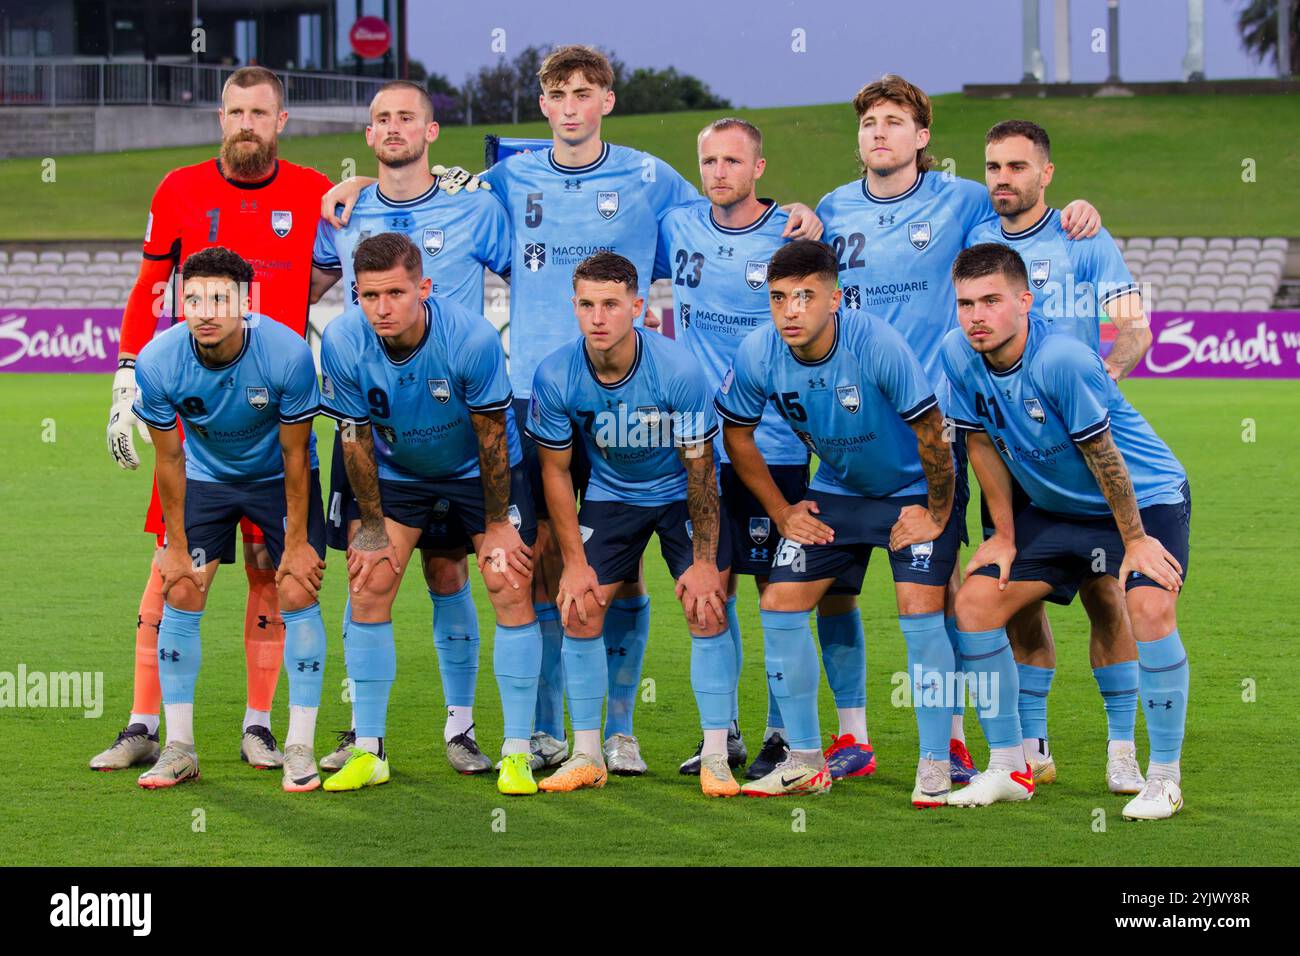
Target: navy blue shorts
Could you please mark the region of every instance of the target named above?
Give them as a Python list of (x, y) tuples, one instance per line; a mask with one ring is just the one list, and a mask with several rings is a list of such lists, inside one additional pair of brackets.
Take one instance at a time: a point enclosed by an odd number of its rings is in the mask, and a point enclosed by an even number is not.
[[(379, 480), (381, 502), (385, 517), (411, 528), (415, 528), (441, 539), (464, 541), (466, 547), (472, 549), (472, 536), (484, 532), (486, 524), (482, 479), (476, 476), (471, 478), (444, 480)], [(510, 520), (525, 543), (531, 547), (536, 540), (536, 519), (532, 506), (532, 496), (523, 467), (517, 464), (511, 471)]]
[[(731, 548), (731, 569), (733, 574), (744, 574), (766, 578), (769, 572), (778, 536), (771, 520), (730, 463), (722, 463), (720, 469), (721, 496), (725, 506), (724, 512), (728, 519)], [(806, 498), (809, 475), (808, 464), (802, 465), (768, 465), (774, 481), (788, 502), (797, 502)]]
[(955, 565), (959, 548), (958, 523), (953, 515), (937, 540), (894, 551), (888, 549), (890, 532), (902, 508), (909, 505), (927, 506), (927, 495), (917, 495), (877, 498), (836, 495), (810, 489), (806, 497), (817, 502), (820, 512), (817, 517), (835, 531), (835, 540), (833, 544), (803, 546), (780, 539), (768, 582), (832, 580), (831, 593), (859, 594), (872, 550), (878, 547), (888, 550), (894, 582), (945, 586)]
[[(546, 519), (549, 514), (544, 492), (537, 445), (524, 429), (524, 423), (528, 421), (530, 399), (514, 398), (513, 408), (523, 455), (523, 464), (533, 495), (533, 509), (538, 519)], [(570, 449), (572, 453), (570, 471), (576, 500), (580, 500), (586, 489), (590, 476), (590, 465), (584, 442), (576, 435)]]
[[(1045, 599), (1063, 605), (1070, 604), (1083, 581), (1106, 574), (1117, 578), (1126, 550), (1112, 515), (1093, 517), (1065, 516), (1045, 511), (1029, 504), (1014, 517), (1017, 552), (1010, 571), (1011, 581), (1040, 581), (1051, 585), (1054, 591)], [(1139, 510), (1147, 534), (1156, 538), (1180, 562), (1185, 583), (1189, 569), (1191, 500), (1189, 487), (1185, 482), (1181, 489), (1185, 500), (1176, 505), (1155, 505)], [(1142, 586), (1161, 586), (1149, 578), (1136, 572), (1125, 584), (1126, 589)], [(979, 569), (974, 573), (997, 578), (999, 571), (994, 564)]]
[[(284, 479), (277, 478), (256, 482), (213, 482), (187, 479), (185, 498), (185, 529), (190, 550), (200, 565), (217, 559), (224, 563), (232, 562), (235, 554), (235, 536), (241, 519), (246, 518), (262, 530), (272, 566), (278, 566), (283, 553), (287, 514)], [(308, 541), (321, 557), (325, 557), (325, 523), (321, 500), (321, 488), (318, 470), (313, 469), (308, 504)]]
[[(660, 506), (638, 506), (619, 501), (584, 501), (577, 515), (587, 560), (601, 584), (637, 581), (640, 561), (653, 532), (659, 535), (661, 552), (675, 581), (694, 563), (691, 522), (686, 501), (681, 500)], [(720, 517), (719, 539), (716, 562), (719, 570), (728, 569), (731, 550), (728, 521), (724, 510)]]

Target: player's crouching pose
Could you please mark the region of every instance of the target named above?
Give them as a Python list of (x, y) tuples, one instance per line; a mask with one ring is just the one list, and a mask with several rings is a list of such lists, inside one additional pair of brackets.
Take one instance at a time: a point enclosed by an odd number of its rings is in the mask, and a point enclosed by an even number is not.
[(351, 790), (388, 781), (390, 772), (383, 744), (389, 692), (397, 670), (391, 610), (404, 567), (425, 530), (447, 513), (472, 542), (496, 616), (494, 666), (504, 710), (505, 738), (498, 788), (506, 794), (535, 794), (529, 754), (542, 640), (531, 603), (531, 546), (537, 531), (514, 421), (504, 353), (495, 329), (483, 318), (452, 302), (432, 297), (419, 249), (405, 234), (383, 233), (358, 243), (353, 262), (359, 302), (328, 326), (322, 341), (322, 411), (340, 422), (347, 474), (361, 514), (348, 548), (351, 612), (344, 642), (346, 667), (353, 683), (356, 744), (342, 769), (325, 781), (325, 790)]
[[(226, 248), (213, 247), (189, 256), (182, 266), (184, 321), (158, 336), (142, 349), (136, 366), (137, 394), (132, 413), (148, 425), (156, 452), (156, 475), (168, 536), (158, 560), (165, 602), (158, 638), (159, 668), (168, 740), (155, 765), (138, 778), (142, 788), (169, 787), (200, 776), (193, 732), (194, 692), (201, 659), (200, 622), (211, 581), (242, 517), (261, 528), (273, 563), (286, 636), (284, 656), (290, 684), (290, 718), (283, 763), (283, 788), (294, 793), (320, 787), (313, 746), (327, 642), (317, 597), (324, 567), (324, 520), (312, 425), (319, 403), (315, 366), (305, 339), (265, 316), (247, 313), (253, 266)], [(183, 444), (175, 428), (178, 413), (187, 431)]]
[[(637, 580), (642, 556), (652, 533), (657, 533), (692, 635), (691, 678), (704, 730), (700, 775), (701, 789), (707, 796), (726, 797), (740, 793), (726, 758), (737, 682), (737, 658), (724, 607), (730, 550), (720, 512), (712, 445), (717, 429), (702, 369), (684, 345), (632, 326), (644, 305), (634, 264), (616, 253), (600, 252), (580, 263), (573, 275), (575, 311), (583, 337), (550, 353), (536, 369), (526, 430), (538, 445), (545, 496), (564, 565), (558, 588), (566, 692), (575, 736), (573, 754), (539, 787), (562, 792), (604, 785), (607, 773), (600, 738), (602, 711), (609, 685), (603, 630), (607, 606), (623, 582)], [(592, 473), (578, 512), (569, 470), (575, 437), (585, 445)]]
[[(1176, 607), (1189, 557), (1190, 497), (1185, 470), (1147, 422), (1120, 393), (1098, 353), (1070, 335), (1050, 334), (1044, 322), (1029, 317), (1032, 297), (1023, 260), (1011, 247), (985, 242), (959, 253), (952, 267), (960, 326), (945, 337), (941, 356), (952, 387), (952, 419), (968, 433), (971, 462), (992, 515), (996, 532), (977, 549), (956, 602), (960, 647), (967, 671), (998, 678), (997, 711), (981, 706), (979, 717), (990, 747), (989, 768), (949, 802), (972, 805), (1029, 799), (1034, 789), (1023, 753), (1016, 701), (1019, 683), (1004, 627), (1016, 612), (1059, 588), (1077, 590), (1081, 582), (1104, 572), (1123, 582), (1139, 656), (1138, 691), (1146, 710), (1151, 753), (1145, 786), (1122, 810), (1127, 819), (1163, 819), (1182, 809), (1179, 763), (1187, 705), (1189, 670), (1176, 622)], [(1031, 503), (1012, 515), (1011, 475), (1023, 486)]]
[[(772, 323), (745, 338), (715, 400), (724, 421), (724, 439), (733, 467), (776, 524), (781, 536), (761, 603), (768, 680), (789, 733), (790, 755), (766, 776), (743, 788), (745, 795), (766, 796), (823, 792), (831, 787), (831, 773), (821, 749), (817, 701), (819, 666), (808, 614), (829, 591), (858, 595), (872, 548), (887, 548), (893, 573), (900, 624), (906, 641), (920, 741), (920, 758), (912, 800), (918, 808), (945, 804), (950, 790), (949, 742), (954, 656), (944, 625), (944, 588), (956, 562), (958, 529), (951, 520), (955, 468), (935, 396), (917, 359), (898, 332), (882, 319), (854, 311), (840, 311), (836, 256), (826, 244), (796, 240), (773, 253), (767, 272)], [(783, 496), (758, 451), (752, 435), (769, 400), (820, 462), (806, 501), (788, 502)]]

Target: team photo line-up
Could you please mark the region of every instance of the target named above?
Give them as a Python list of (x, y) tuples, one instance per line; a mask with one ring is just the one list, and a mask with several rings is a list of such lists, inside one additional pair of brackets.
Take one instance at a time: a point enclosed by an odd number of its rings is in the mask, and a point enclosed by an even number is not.
[[(248, 587), (245, 623), (247, 694), (240, 757), (256, 768), (282, 768), (285, 791), (355, 790), (389, 781), (384, 722), (397, 667), (391, 607), (408, 562), (419, 560), (431, 600), (433, 639), (446, 702), (445, 756), (464, 775), (496, 770), (501, 793), (568, 792), (647, 772), (632, 722), (651, 616), (642, 563), (652, 533), (672, 575), (691, 641), (690, 675), (703, 737), (679, 768), (708, 796), (816, 794), (877, 769), (867, 728), (865, 640), (857, 601), (872, 549), (885, 550), (893, 577), (920, 749), (911, 804), (921, 808), (1027, 800), (1056, 777), (1046, 719), (1056, 653), (1043, 602), (1081, 602), (1090, 622), (1090, 659), (1108, 724), (1103, 780), (1129, 819), (1166, 819), (1183, 808), (1179, 765), (1190, 673), (1175, 614), (1189, 559), (1190, 493), (1184, 467), (1117, 387), (1151, 345), (1139, 289), (1095, 209), (1082, 199), (1054, 209), (1044, 197), (1054, 173), (1047, 131), (1012, 119), (987, 132), (984, 185), (930, 169), (931, 102), (922, 90), (892, 74), (864, 86), (854, 99), (861, 175), (809, 206), (758, 198), (765, 163), (761, 131), (741, 118), (716, 119), (698, 133), (699, 191), (656, 156), (601, 140), (601, 119), (615, 108), (612, 68), (598, 50), (559, 46), (541, 66), (539, 104), (552, 142), (499, 159), (480, 175), (429, 163), (439, 131), (427, 91), (409, 81), (388, 82), (373, 99), (365, 135), (379, 173), (338, 183), (277, 157), (287, 114), (276, 74), (256, 66), (237, 69), (223, 89), (219, 157), (169, 172), (151, 201), (140, 273), (124, 313), (107, 442), (121, 468), (139, 468), (136, 435), (155, 446), (155, 490), (144, 527), (158, 542), (137, 619), (133, 707), (125, 729), (89, 766), (110, 771), (147, 763), (140, 787), (166, 788), (200, 776), (192, 723), (203, 607), (219, 564), (234, 561), (239, 527)], [(328, 638), (318, 601), (328, 547), (346, 553), (348, 599), (341, 626), (353, 725), (318, 763), (314, 744)], [(752, 763), (739, 727), (738, 688), (744, 644), (736, 608), (738, 575), (756, 584), (769, 703), (762, 745)], [(481, 750), (473, 725), (481, 637), (468, 571), (472, 553), (495, 616), (492, 662), (505, 722), (499, 763)], [(308, 307), (341, 280), (347, 308), (322, 333), (318, 368), (306, 339)], [(485, 268), (508, 280), (510, 357), (483, 312)], [(318, 413), (336, 420), (328, 493), (323, 495), (312, 423)], [(983, 539), (961, 568), (971, 468), (980, 487)], [(674, 338), (645, 307), (651, 281), (672, 281)], [(988, 767), (978, 771), (965, 744), (965, 706), (972, 707), (989, 746)], [(289, 713), (283, 751), (270, 726), (279, 671), (288, 673)], [(824, 749), (817, 700), (824, 670), (839, 725)], [(155, 337), (161, 289), (171, 287), (177, 322)], [(1134, 746), (1137, 710), (1144, 711), (1150, 750), (1145, 776)], [(1102, 317), (1117, 329), (1110, 351), (1100, 355)]]

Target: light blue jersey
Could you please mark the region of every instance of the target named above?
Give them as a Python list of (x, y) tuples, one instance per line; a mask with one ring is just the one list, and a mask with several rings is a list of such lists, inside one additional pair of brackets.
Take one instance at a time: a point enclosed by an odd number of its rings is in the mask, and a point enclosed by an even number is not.
[(818, 362), (807, 362), (795, 356), (773, 325), (755, 331), (739, 346), (733, 366), (716, 395), (716, 409), (724, 419), (743, 426), (758, 423), (767, 403), (774, 404), (795, 434), (821, 460), (809, 490), (877, 498), (926, 493), (927, 485), (919, 456), (915, 432), (908, 425), (937, 406), (934, 392), (918, 361), (900, 334), (885, 321), (869, 314), (844, 310), (836, 316), (835, 340), (828, 354)]
[[(781, 238), (789, 217), (773, 200), (764, 200), (767, 210), (750, 227), (726, 228), (714, 221), (711, 203), (699, 202), (671, 209), (661, 220), (654, 278), (672, 278), (677, 339), (685, 344), (705, 369), (710, 393), (719, 388), (742, 340), (754, 330), (772, 323), (766, 280), (767, 265), (773, 253), (788, 240)], [(759, 450), (769, 465), (806, 465), (809, 454), (773, 407), (766, 410), (754, 436)], [(715, 442), (717, 461), (728, 461), (722, 441)]]
[(341, 271), (348, 304), (357, 304), (353, 258), (357, 245), (366, 238), (385, 232), (405, 233), (422, 251), (423, 274), (433, 282), (432, 295), (453, 300), (478, 314), (483, 312), (483, 267), (505, 276), (510, 272), (511, 225), (500, 204), (483, 192), (462, 191), (450, 196), (440, 190), (437, 181), (426, 193), (403, 202), (385, 197), (375, 183), (362, 190), (347, 225), (341, 231), (322, 218), (313, 250), (313, 266), (329, 271)]
[(569, 343), (542, 359), (535, 376), (526, 431), (542, 448), (568, 449), (577, 433), (585, 444), (592, 470), (584, 501), (622, 501), (646, 508), (686, 499), (686, 471), (678, 455), (679, 448), (713, 440), (718, 430), (702, 368), (684, 345), (640, 328), (634, 330), (637, 347), (630, 371), (617, 383), (601, 383), (587, 354), (583, 337)]
[[(216, 368), (202, 363), (187, 324), (180, 323), (157, 335), (139, 353), (136, 366), (137, 395), (132, 410), (136, 417), (159, 430), (175, 429), (177, 414), (184, 421), (186, 478), (221, 483), (262, 481), (284, 476), (279, 426), (312, 420), (321, 402), (311, 350), (303, 338), (289, 328), (265, 316), (255, 313), (245, 315), (241, 350), (233, 360)], [(318, 468), (314, 433), (309, 440), (311, 468)]]
[(1032, 318), (1022, 359), (1005, 372), (996, 372), (969, 344), (960, 328), (949, 333), (943, 344), (942, 359), (953, 390), (950, 416), (959, 429), (987, 432), (1008, 467), (1034, 505), (1048, 512), (1076, 516), (1099, 516), (1111, 513), (1105, 498), (1076, 445), (1109, 429), (1126, 462), (1139, 507), (1182, 503), (1186, 472), (1167, 446), (1125, 398), (1106, 371), (1099, 355), (1069, 335), (1050, 334), (1042, 321)]
[(826, 229), (822, 240), (832, 245), (837, 256), (845, 309), (860, 309), (882, 317), (902, 333), (942, 401), (945, 393), (939, 352), (943, 336), (956, 325), (956, 302), (949, 270), (958, 253), (969, 245), (971, 232), (982, 223), (998, 221), (985, 185), (939, 172), (921, 172), (915, 184), (901, 195), (887, 199), (873, 197), (864, 178), (839, 187), (823, 197), (816, 210)]
[(497, 332), (485, 318), (447, 300), (431, 297), (425, 301), (425, 334), (413, 353), (399, 361), (392, 359), (385, 344), (369, 325), (360, 307), (353, 307), (328, 325), (322, 338), (322, 412), (339, 421), (371, 425), (379, 477), (387, 480), (458, 479), (479, 476), (478, 438), (469, 415), (505, 410), (510, 466), (518, 464), (522, 457), (513, 415), (504, 354)]
[(509, 339), (511, 348), (510, 377), (516, 396), (528, 397), (539, 360), (579, 334), (573, 306), (572, 272), (581, 261), (599, 251), (613, 251), (629, 259), (638, 270), (639, 295), (647, 297), (656, 254), (658, 222), (668, 208), (700, 200), (698, 192), (667, 164), (646, 152), (605, 143), (599, 159), (583, 167), (566, 167), (556, 162), (550, 149), (508, 156), (481, 175), (492, 187), (491, 194), (506, 206), (513, 228)]
[(1035, 224), (1019, 232), (1007, 232), (1000, 221), (982, 224), (971, 234), (970, 243), (997, 242), (1014, 248), (1025, 262), (1033, 299), (1030, 316), (1043, 320), (1048, 331), (1069, 333), (1097, 352), (1100, 347), (1100, 322), (1107, 304), (1138, 289), (1118, 247), (1105, 228), (1089, 239), (1070, 240), (1061, 224), (1059, 211), (1049, 208)]

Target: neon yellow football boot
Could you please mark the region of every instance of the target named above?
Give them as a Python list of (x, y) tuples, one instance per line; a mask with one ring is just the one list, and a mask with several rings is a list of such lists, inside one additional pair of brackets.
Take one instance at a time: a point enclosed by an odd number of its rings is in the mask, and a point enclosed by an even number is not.
[(538, 786), (534, 778), (531, 765), (531, 753), (517, 753), (505, 756), (501, 761), (497, 787), (499, 792), (506, 795), (532, 795), (538, 793)]
[(337, 772), (325, 780), (322, 786), (324, 790), (332, 792), (354, 790), (389, 782), (389, 765), (385, 755), (383, 758), (357, 747), (351, 747), (348, 759)]

